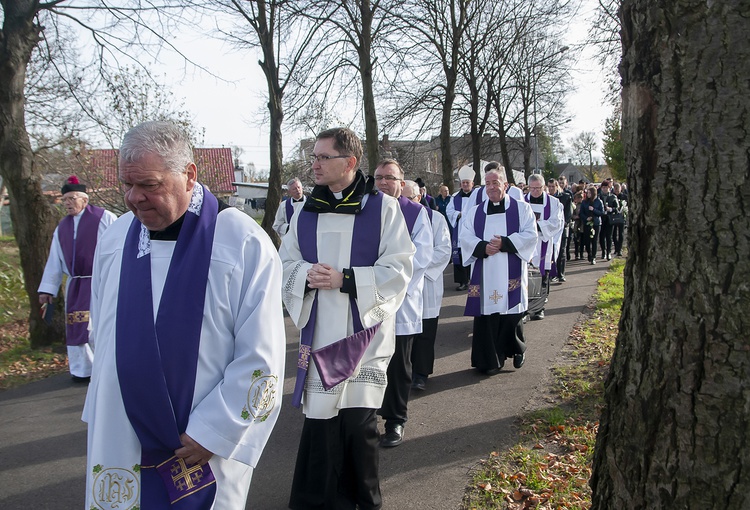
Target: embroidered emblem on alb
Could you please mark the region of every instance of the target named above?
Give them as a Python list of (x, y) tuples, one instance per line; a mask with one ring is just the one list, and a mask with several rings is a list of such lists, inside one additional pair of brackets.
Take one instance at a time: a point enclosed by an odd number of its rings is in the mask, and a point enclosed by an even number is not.
[(263, 422), (269, 417), (276, 403), (276, 393), (278, 381), (278, 377), (274, 375), (264, 375), (260, 369), (253, 372), (253, 379), (247, 397), (247, 402), (241, 413), (241, 417), (245, 420), (253, 419)]
[(480, 285), (469, 285), (468, 290), (468, 297), (480, 297)]
[(502, 299), (503, 296), (500, 294), (498, 294), (497, 290), (495, 290), (492, 292), (494, 293), (487, 297), (495, 303), (493, 304), (497, 304), (498, 300)]
[(92, 468), (94, 479), (92, 486), (93, 509), (110, 510), (138, 510), (140, 497), (140, 479), (135, 473), (140, 466), (136, 466), (131, 470), (117, 467), (105, 468), (99, 464)]
[(90, 311), (77, 311), (73, 312), (67, 314), (66, 321), (68, 325), (79, 323), (89, 322)]

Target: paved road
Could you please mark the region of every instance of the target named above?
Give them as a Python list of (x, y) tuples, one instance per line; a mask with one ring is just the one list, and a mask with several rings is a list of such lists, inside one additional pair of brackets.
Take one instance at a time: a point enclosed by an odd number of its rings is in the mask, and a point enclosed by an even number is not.
[[(471, 319), (462, 316), (466, 293), (453, 291), (451, 267), (445, 273), (446, 290), (438, 333), (435, 373), (428, 381), (427, 391), (412, 395), (404, 443), (399, 447), (381, 451), (381, 480), (385, 509), (448, 510), (459, 507), (472, 468), (491, 451), (508, 447), (516, 441), (515, 417), (525, 409), (539, 407), (539, 396), (549, 381), (549, 368), (555, 361), (571, 330), (589, 301), (599, 277), (606, 271), (608, 264), (589, 265), (583, 262), (571, 262), (568, 269), (568, 283), (553, 286), (544, 320), (527, 323), (525, 331), (528, 347), (526, 365), (516, 371), (509, 362), (500, 374), (492, 377), (482, 376), (470, 369)], [(67, 376), (62, 375), (0, 393), (0, 510), (83, 508), (86, 432), (80, 417), (86, 388), (72, 383)], [(290, 405), (294, 371), (287, 369), (281, 415), (255, 473), (250, 492), (248, 510), (273, 510), (286, 508), (303, 415)], [(297, 333), (287, 318), (287, 368), (296, 365)]]

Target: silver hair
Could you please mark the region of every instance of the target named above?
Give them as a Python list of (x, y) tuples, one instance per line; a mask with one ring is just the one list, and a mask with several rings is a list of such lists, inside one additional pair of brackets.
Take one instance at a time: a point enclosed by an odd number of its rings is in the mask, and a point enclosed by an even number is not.
[(405, 192), (407, 188), (410, 190), (410, 195), (413, 196), (420, 195), (421, 193), (420, 187), (415, 181), (411, 180), (405, 180), (404, 183), (405, 183), (403, 187)]
[(299, 182), (301, 186), (301, 182), (299, 178), (295, 177), (291, 179), (286, 183), (287, 187), (288, 187), (295, 183), (295, 182)]
[(531, 174), (528, 178), (528, 184), (530, 185), (532, 180), (538, 183), (539, 183), (543, 186), (545, 185), (545, 181), (543, 176), (540, 174)]
[(187, 134), (174, 123), (163, 121), (147, 121), (132, 128), (125, 134), (120, 147), (119, 155), (120, 161), (128, 163), (136, 163), (149, 154), (155, 154), (162, 158), (168, 170), (179, 173), (184, 173), (188, 164), (194, 163), (193, 149)]
[(487, 175), (493, 173), (497, 175), (500, 182), (508, 183), (507, 176), (504, 166), (500, 166), (499, 168), (493, 168), (485, 172), (485, 180), (486, 182)]

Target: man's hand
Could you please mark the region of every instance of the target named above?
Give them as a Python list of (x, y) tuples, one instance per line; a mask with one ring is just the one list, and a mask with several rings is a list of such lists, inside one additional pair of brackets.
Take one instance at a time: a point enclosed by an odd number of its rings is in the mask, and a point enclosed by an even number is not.
[(334, 269), (330, 265), (322, 263), (318, 263), (313, 265), (311, 269), (307, 271), (307, 278), (308, 286), (313, 289), (323, 289), (328, 290), (341, 288), (343, 283), (344, 274)]
[(39, 301), (40, 305), (48, 304), (52, 304), (53, 302), (53, 297), (51, 294), (43, 293), (39, 293)]
[(489, 256), (499, 253), (501, 249), (502, 245), (502, 236), (494, 235), (492, 240), (486, 245), (485, 252)]
[(205, 465), (213, 455), (213, 453), (207, 450), (185, 433), (180, 436), (180, 440), (183, 447), (175, 450), (175, 455), (180, 458), (184, 459), (188, 465)]

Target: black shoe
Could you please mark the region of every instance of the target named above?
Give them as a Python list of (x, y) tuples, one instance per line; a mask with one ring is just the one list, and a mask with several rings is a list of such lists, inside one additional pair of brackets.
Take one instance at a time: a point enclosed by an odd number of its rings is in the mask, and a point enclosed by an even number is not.
[(514, 355), (514, 359), (513, 364), (514, 368), (519, 369), (524, 365), (525, 359), (525, 353), (521, 353), (523, 354), (518, 354)]
[(381, 439), (379, 445), (384, 448), (395, 447), (401, 444), (403, 440), (403, 436), (404, 428), (400, 423), (396, 425), (387, 427), (385, 435)]
[(541, 310), (531, 317), (531, 320), (543, 320), (545, 317), (544, 311), (542, 310)]
[(71, 376), (74, 383), (81, 384), (86, 384), (90, 383), (90, 377), (81, 377), (73, 375)]
[(566, 282), (566, 279), (564, 275), (561, 275), (559, 278), (559, 282), (564, 283), (562, 282)]
[(412, 382), (411, 388), (415, 390), (424, 391), (425, 391), (426, 387), (426, 382), (423, 378), (419, 377), (415, 377)]
[(464, 291), (468, 289), (468, 284), (461, 284), (455, 289), (458, 291)]

